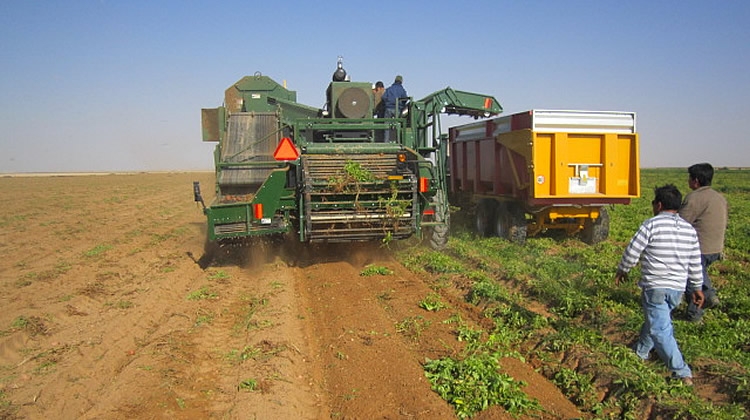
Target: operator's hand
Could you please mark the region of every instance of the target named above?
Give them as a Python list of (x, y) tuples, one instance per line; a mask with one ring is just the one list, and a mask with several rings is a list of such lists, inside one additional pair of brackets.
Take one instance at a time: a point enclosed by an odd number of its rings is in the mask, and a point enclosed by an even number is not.
[(614, 280), (615, 285), (620, 286), (620, 285), (623, 281), (627, 281), (628, 277), (628, 273), (618, 269), (615, 275)]
[(692, 297), (693, 303), (698, 307), (702, 307), (705, 301), (705, 297), (703, 291), (701, 290), (697, 290), (693, 292)]

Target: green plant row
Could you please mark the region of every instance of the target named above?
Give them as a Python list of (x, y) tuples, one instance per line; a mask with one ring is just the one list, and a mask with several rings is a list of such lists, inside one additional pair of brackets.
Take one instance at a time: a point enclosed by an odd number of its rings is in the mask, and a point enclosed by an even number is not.
[[(441, 253), (418, 248), (400, 252), (401, 262), (411, 270), (429, 273), (438, 278), (451, 279), (462, 285), (471, 284), (465, 298), (495, 321), (497, 328), (484, 336), (485, 344), (498, 335), (515, 347), (507, 349), (544, 362), (544, 372), (581, 410), (599, 418), (640, 418), (646, 413), (659, 413), (664, 417), (732, 419), (746, 418), (750, 399), (750, 328), (747, 315), (750, 311), (749, 274), (750, 236), (750, 171), (717, 171), (713, 187), (724, 193), (730, 204), (730, 222), (727, 231), (725, 259), (714, 264), (710, 273), (719, 291), (722, 307), (708, 311), (701, 326), (678, 319), (680, 309), (674, 314), (675, 334), (686, 358), (700, 377), (721, 382), (728, 391), (727, 403), (715, 404), (700, 398), (696, 390), (668, 381), (668, 373), (660, 361), (642, 363), (627, 345), (637, 337), (642, 320), (638, 288), (635, 281), (640, 275), (637, 269), (631, 275), (632, 283), (615, 286), (612, 281), (615, 269), (625, 245), (642, 221), (650, 216), (653, 187), (673, 182), (686, 194), (686, 170), (662, 169), (642, 171), (642, 196), (628, 206), (616, 206), (611, 210), (610, 239), (590, 247), (574, 238), (534, 237), (521, 246), (496, 238), (480, 238), (460, 229), (453, 233), (447, 250)], [(526, 308), (540, 305), (548, 312), (545, 317), (536, 316)], [(445, 374), (449, 362), (435, 364), (431, 368)]]

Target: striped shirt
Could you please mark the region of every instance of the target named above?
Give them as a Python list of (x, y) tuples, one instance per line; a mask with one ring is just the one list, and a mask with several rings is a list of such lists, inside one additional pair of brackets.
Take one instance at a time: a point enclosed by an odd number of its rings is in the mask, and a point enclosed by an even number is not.
[(689, 280), (689, 290), (693, 291), (702, 289), (703, 280), (700, 249), (697, 234), (694, 228), (677, 214), (672, 212), (662, 212), (643, 223), (633, 237), (625, 250), (617, 269), (627, 273), (640, 261), (641, 265), (642, 277), (638, 284), (644, 290), (663, 288), (675, 290), (685, 290)]

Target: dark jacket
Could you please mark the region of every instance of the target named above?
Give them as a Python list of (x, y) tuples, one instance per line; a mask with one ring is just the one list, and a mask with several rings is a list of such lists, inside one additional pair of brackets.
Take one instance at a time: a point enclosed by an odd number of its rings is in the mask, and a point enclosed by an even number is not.
[[(386, 89), (382, 97), (382, 100), (386, 109), (396, 109), (396, 102), (398, 99), (407, 98), (408, 96), (406, 91), (403, 87), (401, 83), (394, 82), (390, 87)], [(402, 100), (399, 104), (399, 109), (403, 109), (405, 103), (406, 102)]]

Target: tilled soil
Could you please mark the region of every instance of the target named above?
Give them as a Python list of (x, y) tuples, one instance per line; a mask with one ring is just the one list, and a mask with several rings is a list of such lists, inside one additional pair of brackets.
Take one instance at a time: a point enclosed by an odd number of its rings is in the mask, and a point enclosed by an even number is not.
[[(338, 418), (431, 419), (456, 418), (452, 407), (431, 390), (421, 365), (427, 359), (459, 354), (461, 346), (446, 319), (456, 314), (467, 320), (478, 319), (456, 289), (441, 290), (450, 307), (440, 311), (426, 311), (417, 304), (431, 292), (435, 279), (405, 270), (386, 249), (367, 244), (289, 247), (263, 243), (225, 253), (208, 265), (202, 255), (206, 223), (199, 204), (193, 202), (192, 181), (201, 181), (207, 203), (212, 197), (213, 173), (145, 173), (137, 174), (0, 178), (0, 189), (6, 198), (0, 220), (0, 418), (150, 419), (154, 418), (307, 419)], [(582, 418), (577, 408), (534, 368), (515, 359), (505, 359), (500, 369), (527, 385), (522, 389), (545, 406), (544, 418)], [(514, 418), (496, 406), (479, 414), (477, 418)], [(367, 265), (386, 267), (394, 274), (362, 276)]]

